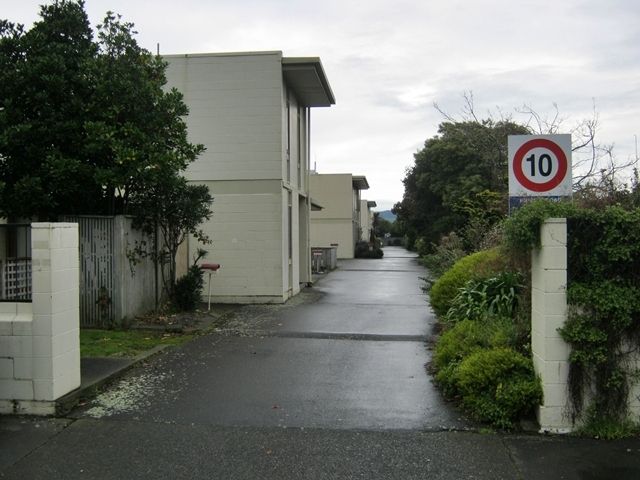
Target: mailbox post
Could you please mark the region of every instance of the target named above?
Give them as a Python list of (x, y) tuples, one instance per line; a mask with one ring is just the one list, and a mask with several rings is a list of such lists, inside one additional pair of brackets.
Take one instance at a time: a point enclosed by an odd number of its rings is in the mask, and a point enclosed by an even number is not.
[(212, 274), (216, 273), (221, 267), (221, 265), (217, 263), (203, 263), (201, 266), (202, 269), (208, 272), (209, 276), (208, 281), (208, 311), (210, 311), (211, 295), (211, 282)]

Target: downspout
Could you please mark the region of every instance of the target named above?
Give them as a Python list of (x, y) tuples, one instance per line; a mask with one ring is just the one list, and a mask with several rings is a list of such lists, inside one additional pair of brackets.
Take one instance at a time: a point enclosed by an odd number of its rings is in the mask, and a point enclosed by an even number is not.
[(158, 284), (158, 228), (158, 224), (157, 219), (155, 223), (154, 234), (154, 279), (155, 301), (155, 307), (157, 311), (159, 305)]

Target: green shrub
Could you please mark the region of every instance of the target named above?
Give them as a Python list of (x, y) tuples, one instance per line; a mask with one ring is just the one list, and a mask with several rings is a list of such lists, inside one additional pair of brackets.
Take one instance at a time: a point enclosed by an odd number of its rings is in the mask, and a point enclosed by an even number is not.
[(431, 287), (429, 291), (430, 303), (435, 313), (440, 317), (444, 317), (452, 305), (452, 303), (458, 292), (468, 281), (475, 279), (490, 277), (504, 268), (505, 262), (502, 258), (498, 249), (493, 249), (474, 253), (464, 257), (459, 260), (436, 281)]
[(636, 436), (640, 431), (640, 426), (629, 418), (624, 418), (604, 416), (598, 415), (596, 407), (590, 407), (586, 413), (586, 421), (577, 432), (583, 435), (606, 440), (612, 440)]
[(518, 302), (518, 295), (522, 288), (522, 276), (516, 272), (502, 272), (495, 276), (486, 279), (470, 280), (464, 287), (460, 288), (445, 317), (447, 322), (452, 323), (466, 319), (479, 320), (488, 315), (493, 315), (510, 318), (514, 315)]
[(463, 320), (444, 332), (438, 339), (434, 352), (433, 359), (434, 365), (439, 371), (451, 364), (459, 362), (473, 351), (481, 347), (487, 347), (488, 345), (486, 330), (482, 324), (478, 322), (469, 320)]
[(456, 374), (460, 360), (446, 365), (439, 369), (435, 375), (435, 380), (442, 392), (447, 397), (452, 398), (460, 394), (457, 384)]
[(355, 248), (355, 258), (373, 258), (378, 259), (383, 257), (383, 251), (377, 243), (373, 244), (366, 241), (357, 241)]
[(470, 320), (463, 320), (444, 332), (438, 339), (434, 353), (434, 365), (438, 369), (452, 363), (458, 362), (479, 348), (487, 348), (503, 346), (512, 346), (515, 341), (515, 328), (510, 319), (502, 317), (488, 317), (485, 322), (481, 322)]
[(483, 325), (478, 322), (468, 320), (459, 322), (442, 334), (439, 338), (435, 347), (433, 358), (433, 364), (437, 371), (435, 377), (436, 381), (443, 391), (446, 396), (454, 396), (459, 394), (456, 383), (456, 371), (461, 361), (467, 356), (475, 351), (488, 346), (487, 330)]
[(455, 377), (456, 386), (460, 393), (463, 407), (477, 420), (490, 423), (498, 428), (512, 428), (518, 419), (532, 412), (534, 408), (542, 402), (542, 391), (539, 379), (535, 376), (531, 359), (525, 357), (511, 348), (499, 347), (486, 350), (479, 350), (464, 358), (456, 370)]
[(484, 322), (469, 320), (460, 321), (447, 330), (439, 338), (434, 349), (433, 364), (437, 371), (436, 376), (436, 381), (441, 387), (445, 395), (452, 396), (459, 394), (456, 377), (456, 370), (464, 358), (479, 350), (495, 347), (505, 347), (515, 345), (517, 337), (515, 327), (509, 318), (487, 317)]
[(553, 217), (569, 217), (575, 215), (576, 209), (573, 204), (566, 202), (555, 202), (545, 199), (541, 199), (532, 201), (518, 209), (508, 218), (504, 224), (504, 240), (507, 247), (512, 250), (517, 251), (526, 251), (540, 246), (540, 228), (546, 219)]
[(454, 231), (447, 236), (443, 237), (438, 245), (432, 247), (432, 252), (422, 252), (419, 248), (418, 251), (421, 257), (421, 263), (426, 267), (433, 278), (438, 278), (446, 271), (452, 267), (457, 261), (466, 255), (463, 246), (463, 241)]
[(193, 311), (201, 300), (201, 292), (203, 285), (203, 271), (201, 267), (197, 265), (192, 265), (188, 270), (187, 274), (177, 280), (174, 290), (173, 300), (173, 304), (175, 308), (181, 311)]
[(414, 243), (414, 248), (419, 257), (422, 257), (428, 254), (432, 251), (432, 245), (423, 237), (418, 237)]

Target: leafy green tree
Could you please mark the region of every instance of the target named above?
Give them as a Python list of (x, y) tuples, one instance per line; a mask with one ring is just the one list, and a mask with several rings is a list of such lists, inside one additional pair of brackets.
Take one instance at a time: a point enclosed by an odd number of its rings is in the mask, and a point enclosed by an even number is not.
[(78, 213), (78, 207), (93, 209), (100, 192), (94, 181), (90, 161), (83, 153), (86, 140), (84, 122), (87, 117), (87, 102), (93, 93), (92, 80), (87, 74), (97, 53), (97, 49), (82, 2), (62, 1), (40, 7), (40, 20), (27, 32), (24, 27), (4, 20), (0, 22), (0, 215), (12, 217), (38, 217), (44, 219), (53, 218), (56, 212)]
[[(404, 179), (405, 193), (402, 201), (395, 205), (394, 209), (411, 242), (421, 236), (428, 243), (437, 243), (442, 235), (455, 231), (461, 232), (467, 223), (476, 215), (481, 214), (480, 210), (472, 207), (480, 202), (485, 202), (492, 207), (487, 213), (486, 218), (488, 225), (501, 215), (496, 215), (495, 205), (502, 204), (505, 211), (507, 206), (508, 174), (507, 135), (526, 134), (527, 128), (509, 121), (486, 121), (443, 122), (439, 127), (438, 135), (426, 141), (424, 147), (414, 155), (415, 163), (408, 171)], [(496, 196), (504, 201), (495, 203)]]
[(159, 168), (171, 175), (178, 175), (204, 148), (188, 142), (186, 125), (183, 118), (188, 112), (179, 91), (164, 91), (166, 63), (139, 46), (134, 38), (133, 24), (122, 22), (120, 17), (109, 12), (94, 38), (82, 1), (60, 0), (40, 8), (40, 20), (29, 30), (4, 20), (0, 22), (0, 215), (11, 217), (36, 217), (42, 219), (54, 219), (60, 214), (109, 214), (126, 213), (132, 196), (147, 189), (155, 177), (149, 173)]
[(189, 234), (204, 242), (208, 240), (197, 225), (210, 217), (212, 198), (206, 186), (189, 185), (180, 173), (205, 149), (202, 145), (189, 143), (184, 117), (189, 113), (181, 94), (175, 89), (166, 91), (166, 62), (137, 45), (133, 24), (121, 21), (121, 16), (108, 12), (94, 39), (82, 0), (58, 0), (41, 7), (39, 21), (29, 30), (5, 20), (0, 20), (0, 217), (55, 219), (61, 214), (106, 214), (135, 213), (137, 226), (160, 237), (160, 251), (152, 254), (168, 270), (164, 288), (171, 299), (174, 295), (176, 280), (176, 254), (179, 246)]
[[(149, 174), (153, 179), (146, 188), (137, 192), (131, 199), (131, 209), (135, 216), (133, 225), (149, 234), (159, 236), (159, 249), (152, 251), (151, 255), (153, 259), (168, 270), (162, 269), (164, 292), (170, 300), (175, 301), (176, 281), (176, 258), (179, 247), (190, 234), (205, 245), (211, 241), (199, 225), (211, 217), (211, 205), (213, 200), (206, 185), (189, 184), (184, 177), (174, 175), (161, 169), (156, 169)], [(142, 250), (137, 254), (145, 254)]]
[(377, 237), (381, 238), (388, 234), (393, 237), (400, 237), (404, 235), (399, 231), (397, 222), (392, 222), (386, 219), (379, 215), (379, 212), (374, 212), (374, 222), (373, 226), (375, 234)]
[(126, 211), (131, 197), (148, 189), (158, 188), (153, 184), (159, 179), (152, 173), (159, 169), (172, 176), (183, 170), (204, 150), (203, 145), (195, 145), (188, 142), (186, 125), (183, 118), (188, 112), (181, 93), (174, 89), (164, 91), (166, 62), (140, 47), (134, 38), (133, 24), (120, 21), (121, 17), (109, 12), (103, 22), (98, 28), (99, 50), (94, 63), (95, 92), (88, 107), (92, 113), (91, 119), (85, 123), (88, 140), (87, 148), (89, 157), (95, 161), (94, 179), (103, 189), (103, 209), (110, 213)]

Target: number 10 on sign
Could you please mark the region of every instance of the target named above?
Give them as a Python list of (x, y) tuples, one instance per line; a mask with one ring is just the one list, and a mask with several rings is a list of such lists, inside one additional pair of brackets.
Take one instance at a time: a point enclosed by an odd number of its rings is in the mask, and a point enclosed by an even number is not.
[[(542, 177), (547, 177), (551, 174), (552, 170), (552, 161), (551, 156), (545, 153), (538, 157), (538, 170), (537, 170)], [(530, 175), (532, 178), (536, 176), (536, 157), (533, 153), (524, 160), (530, 164)]]
[(508, 137), (509, 165), (509, 197), (555, 197), (570, 196), (572, 188), (571, 161), (571, 135), (517, 135)]

